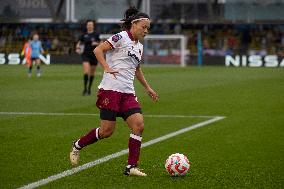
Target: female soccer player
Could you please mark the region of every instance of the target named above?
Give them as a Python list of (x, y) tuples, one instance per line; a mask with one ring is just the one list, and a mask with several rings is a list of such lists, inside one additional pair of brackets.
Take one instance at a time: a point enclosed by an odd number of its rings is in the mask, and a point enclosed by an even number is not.
[[(125, 30), (112, 36), (94, 50), (95, 55), (102, 66), (104, 70), (103, 78), (99, 86), (98, 97), (96, 105), (100, 110), (100, 127), (94, 129), (73, 143), (72, 150), (70, 154), (71, 163), (74, 165), (78, 164), (80, 150), (86, 146), (104, 138), (110, 137), (115, 129), (116, 121), (116, 117), (122, 117), (125, 121), (131, 131), (128, 145), (129, 149), (128, 162), (124, 172), (125, 175), (146, 176), (137, 166), (138, 166), (142, 136), (144, 128), (143, 115), (135, 93), (133, 83), (135, 76), (143, 86), (153, 101), (158, 101), (158, 94), (152, 89), (145, 79), (140, 65), (143, 51), (143, 46), (140, 42), (148, 33), (150, 25), (149, 15), (139, 12), (136, 8), (132, 7), (125, 11), (123, 27)], [(106, 53), (106, 60), (104, 57), (104, 53)]]
[(82, 35), (79, 40), (76, 46), (76, 52), (81, 55), (81, 57), (83, 61), (83, 71), (84, 75), (83, 77), (84, 85), (83, 96), (90, 95), (91, 93), (91, 88), (95, 73), (97, 64), (97, 60), (96, 57), (93, 52), (95, 48), (99, 43), (100, 42), (99, 35), (94, 32), (95, 22), (92, 20), (87, 20), (86, 24), (87, 32)]
[[(43, 50), (41, 41), (39, 40), (39, 36), (38, 34), (34, 34), (32, 38), (32, 40), (29, 44), (29, 45), (31, 49), (31, 60), (32, 62), (35, 61), (35, 63), (37, 66), (37, 77), (40, 77), (41, 75), (40, 62), (41, 64), (40, 57), (41, 53), (44, 53), (44, 50)], [(32, 73), (32, 68), (33, 64), (31, 63), (29, 67), (29, 70), (28, 73), (30, 77)]]

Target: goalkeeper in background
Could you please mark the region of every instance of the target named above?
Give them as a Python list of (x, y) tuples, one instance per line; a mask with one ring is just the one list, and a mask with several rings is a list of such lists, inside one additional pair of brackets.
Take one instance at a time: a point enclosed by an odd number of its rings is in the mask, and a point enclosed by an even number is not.
[[(26, 60), (26, 65), (29, 69), (32, 64), (31, 57), (31, 53), (30, 40), (29, 40), (26, 42), (25, 43), (21, 53), (21, 56), (24, 56)], [(28, 75), (29, 77), (31, 76), (30, 71), (28, 71)]]

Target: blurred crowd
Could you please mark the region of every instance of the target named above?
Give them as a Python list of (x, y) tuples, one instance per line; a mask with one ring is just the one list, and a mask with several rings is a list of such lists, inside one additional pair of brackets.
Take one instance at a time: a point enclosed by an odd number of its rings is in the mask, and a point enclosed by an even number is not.
[[(284, 25), (273, 25), (247, 24), (227, 25), (223, 24), (213, 25), (204, 24), (192, 25), (170, 24), (152, 24), (151, 29), (151, 34), (184, 34), (187, 38), (187, 44), (188, 52), (193, 55), (197, 53), (197, 33), (200, 32), (202, 37), (203, 54), (206, 55), (219, 56), (239, 54), (246, 54), (250, 55), (255, 54), (260, 55), (275, 54), (280, 56), (284, 56)], [(34, 33), (38, 33), (42, 42), (45, 52), (52, 54), (70, 54), (74, 53), (76, 43), (82, 33), (84, 28), (82, 24), (3, 24), (0, 28), (0, 52), (3, 53), (20, 52), (24, 44), (30, 37)], [(101, 34), (111, 34), (117, 32), (119, 32), (120, 28), (117, 24), (98, 24), (96, 28), (97, 32)]]
[(187, 36), (187, 48), (191, 54), (197, 54), (197, 35), (200, 31), (202, 40), (203, 54), (206, 55), (219, 56), (240, 54), (255, 55), (262, 55), (275, 54), (280, 56), (284, 56), (284, 25), (275, 25), (247, 24), (225, 25), (221, 24), (211, 25), (184, 25), (178, 24), (174, 25), (165, 24), (155, 25), (150, 32), (157, 34), (182, 34)]
[(38, 33), (41, 41), (42, 41), (42, 45), (45, 51), (45, 52), (53, 54), (70, 54), (74, 49), (74, 44), (75, 40), (81, 32), (80, 29), (65, 27), (64, 25), (60, 26), (48, 25), (34, 25), (20, 24), (22, 25), (16, 24), (11, 24), (9, 25), (3, 25), (0, 29), (0, 51), (5, 53), (16, 52), (20, 52), (25, 42), (29, 40), (34, 33)]

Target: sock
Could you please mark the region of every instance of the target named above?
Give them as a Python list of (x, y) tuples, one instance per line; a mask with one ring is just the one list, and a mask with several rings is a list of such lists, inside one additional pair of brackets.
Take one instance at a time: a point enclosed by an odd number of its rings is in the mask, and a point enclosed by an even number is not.
[(95, 128), (93, 129), (88, 133), (84, 136), (80, 138), (77, 142), (79, 148), (82, 148), (90, 144), (97, 142), (99, 139), (99, 129), (101, 128)]
[(128, 161), (128, 165), (132, 165), (137, 166), (139, 160), (140, 152), (142, 137), (134, 134), (130, 134), (129, 143), (128, 142), (129, 152)]
[(88, 88), (89, 92), (91, 89), (92, 83), (94, 79), (94, 76), (92, 74), (89, 78), (89, 84)]
[(84, 90), (87, 90), (88, 78), (88, 74), (84, 74)]
[(31, 74), (32, 72), (32, 66), (30, 66), (28, 70), (28, 73)]
[(37, 69), (37, 73), (40, 73), (40, 66), (38, 64)]
[(78, 143), (79, 140), (78, 140), (74, 143), (73, 150), (74, 151), (78, 151), (82, 149), (81, 145), (80, 147)]

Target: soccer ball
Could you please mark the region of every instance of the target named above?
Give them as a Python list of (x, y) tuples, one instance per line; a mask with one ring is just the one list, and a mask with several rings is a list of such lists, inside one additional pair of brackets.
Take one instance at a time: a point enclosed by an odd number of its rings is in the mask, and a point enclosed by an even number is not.
[(175, 154), (170, 155), (166, 161), (165, 166), (166, 169), (168, 173), (172, 176), (180, 176), (187, 175), (185, 174), (189, 171), (190, 165), (190, 164), (187, 157), (184, 155), (179, 153), (175, 153)]

